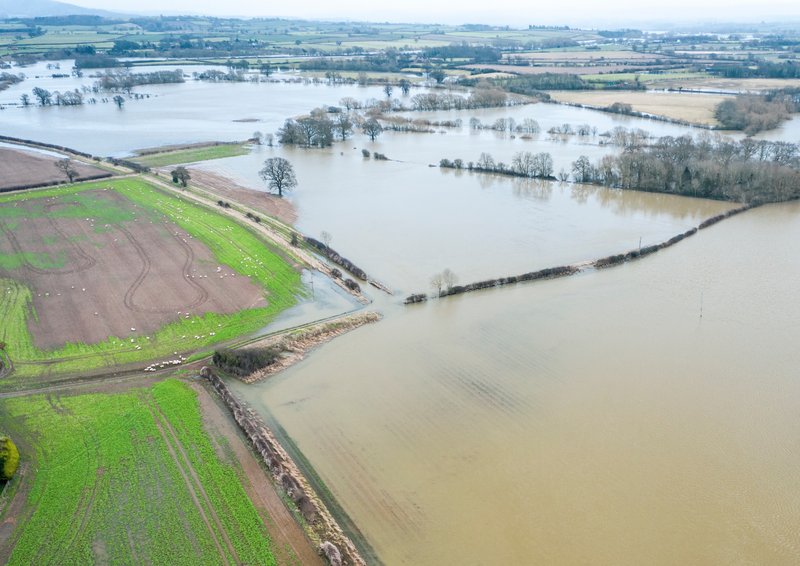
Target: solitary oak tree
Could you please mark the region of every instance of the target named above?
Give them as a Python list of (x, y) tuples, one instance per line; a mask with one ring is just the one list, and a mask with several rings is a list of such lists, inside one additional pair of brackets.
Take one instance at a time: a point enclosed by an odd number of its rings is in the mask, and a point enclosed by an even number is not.
[(293, 167), (289, 161), (284, 158), (278, 157), (270, 158), (264, 161), (264, 166), (259, 173), (261, 179), (268, 183), (268, 187), (274, 191), (277, 191), (279, 197), (283, 197), (283, 192), (290, 190), (297, 185), (297, 181)]

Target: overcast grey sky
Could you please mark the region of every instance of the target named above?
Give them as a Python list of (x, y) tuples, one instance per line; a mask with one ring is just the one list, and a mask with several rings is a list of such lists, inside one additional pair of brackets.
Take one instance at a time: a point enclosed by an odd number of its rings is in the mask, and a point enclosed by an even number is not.
[(78, 5), (116, 11), (162, 13), (166, 14), (185, 13), (223, 15), (378, 21), (505, 24), (516, 26), (559, 23), (587, 25), (595, 21), (599, 24), (653, 21), (695, 22), (700, 21), (755, 21), (785, 19), (800, 19), (800, 0), (748, 0), (556, 0), (547, 2), (526, 0), (398, 0), (385, 2), (362, 0), (295, 0), (287, 2), (259, 0), (64, 0)]

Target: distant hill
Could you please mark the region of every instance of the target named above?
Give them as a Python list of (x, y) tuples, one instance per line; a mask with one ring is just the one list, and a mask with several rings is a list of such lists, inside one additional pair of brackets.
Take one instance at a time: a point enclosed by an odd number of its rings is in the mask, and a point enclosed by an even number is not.
[(86, 8), (67, 3), (50, 0), (0, 0), (0, 19), (5, 18), (28, 18), (48, 16), (83, 15), (96, 15), (106, 17), (116, 17), (120, 14), (98, 9)]

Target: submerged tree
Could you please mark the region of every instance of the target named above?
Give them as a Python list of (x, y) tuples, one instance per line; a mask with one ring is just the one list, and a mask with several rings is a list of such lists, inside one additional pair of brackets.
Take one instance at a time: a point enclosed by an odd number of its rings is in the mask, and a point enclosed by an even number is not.
[(41, 106), (45, 106), (51, 104), (52, 100), (52, 93), (45, 89), (38, 87), (34, 87), (32, 90), (33, 95), (35, 96)]
[(366, 121), (362, 127), (363, 132), (373, 141), (382, 133), (383, 129), (382, 125), (375, 119), (373, 118)]
[(259, 173), (261, 179), (268, 183), (268, 187), (274, 191), (277, 191), (279, 197), (283, 197), (283, 192), (290, 190), (297, 185), (297, 181), (293, 167), (289, 161), (280, 157), (270, 158), (264, 161), (264, 166)]
[(118, 109), (122, 109), (124, 105), (125, 101), (125, 99), (120, 95), (115, 95), (113, 98), (114, 103), (117, 105)]

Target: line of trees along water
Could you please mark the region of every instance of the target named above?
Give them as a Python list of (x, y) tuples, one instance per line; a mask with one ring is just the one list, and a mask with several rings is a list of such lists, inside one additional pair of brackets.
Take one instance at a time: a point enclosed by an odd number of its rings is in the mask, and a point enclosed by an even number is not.
[(594, 164), (584, 155), (572, 163), (572, 174), (575, 181), (626, 189), (676, 194), (755, 204), (785, 201), (800, 198), (800, 149), (796, 143), (774, 142), (746, 138), (738, 142), (720, 136), (700, 135), (696, 140), (689, 136), (674, 137), (665, 136), (646, 146), (629, 146), (619, 155), (606, 155)]

